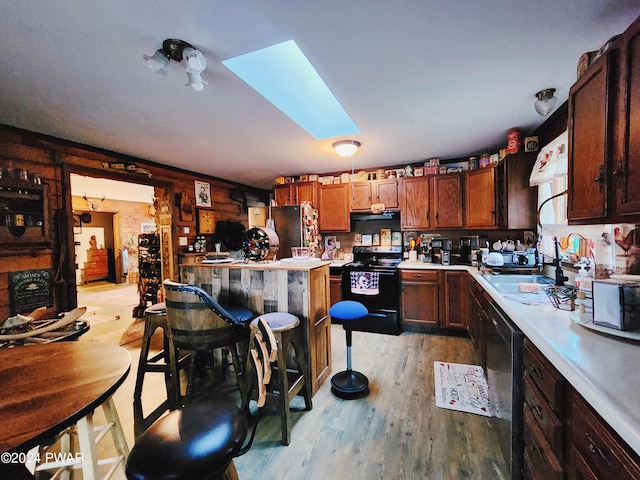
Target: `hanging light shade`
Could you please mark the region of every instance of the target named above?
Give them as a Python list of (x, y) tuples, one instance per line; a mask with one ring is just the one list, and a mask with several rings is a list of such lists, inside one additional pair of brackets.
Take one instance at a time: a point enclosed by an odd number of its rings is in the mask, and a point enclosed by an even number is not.
[(553, 88), (548, 88), (550, 89), (545, 89), (536, 93), (536, 100), (534, 105), (536, 110), (539, 115), (545, 116), (549, 114), (553, 109), (556, 105), (557, 99), (554, 94), (556, 90)]
[(342, 140), (332, 144), (332, 146), (336, 151), (339, 156), (346, 158), (353, 156), (361, 145), (361, 143), (355, 140)]

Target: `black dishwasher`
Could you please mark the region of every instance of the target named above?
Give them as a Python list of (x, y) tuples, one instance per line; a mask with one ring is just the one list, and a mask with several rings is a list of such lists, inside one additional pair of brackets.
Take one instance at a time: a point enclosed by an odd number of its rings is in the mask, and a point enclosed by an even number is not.
[(495, 304), (491, 303), (487, 309), (488, 321), (486, 325), (486, 372), (490, 400), (494, 409), (494, 416), (490, 418), (490, 423), (499, 436), (500, 448), (507, 466), (510, 470), (510, 479), (522, 479), (523, 457), (523, 341), (523, 334)]

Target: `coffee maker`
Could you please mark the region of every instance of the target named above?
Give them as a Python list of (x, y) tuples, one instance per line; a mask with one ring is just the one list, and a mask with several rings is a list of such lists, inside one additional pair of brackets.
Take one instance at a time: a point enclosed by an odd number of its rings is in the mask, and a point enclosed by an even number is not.
[(462, 264), (475, 266), (477, 262), (477, 253), (478, 249), (486, 246), (488, 239), (487, 235), (476, 235), (472, 236), (460, 236), (460, 255)]
[(432, 263), (438, 263), (444, 265), (450, 265), (451, 261), (451, 257), (452, 243), (451, 239), (446, 237), (435, 237), (431, 239), (432, 259)]

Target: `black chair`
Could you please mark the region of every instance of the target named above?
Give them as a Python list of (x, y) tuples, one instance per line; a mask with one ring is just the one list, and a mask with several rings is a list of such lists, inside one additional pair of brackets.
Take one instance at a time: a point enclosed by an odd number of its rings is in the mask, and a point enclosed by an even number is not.
[[(169, 359), (172, 380), (177, 382), (171, 391), (176, 392), (177, 398), (173, 398), (173, 407), (183, 403), (184, 399), (188, 404), (192, 399), (196, 357), (204, 353), (209, 354), (217, 348), (230, 349), (238, 386), (242, 386), (243, 361), (247, 351), (250, 333), (249, 325), (254, 313), (242, 307), (230, 306), (224, 307), (199, 287), (166, 280), (164, 282), (167, 317), (169, 332)], [(176, 349), (191, 351), (186, 397), (182, 396), (179, 381)]]
[(260, 414), (266, 398), (266, 385), (270, 372), (270, 357), (276, 354), (271, 350), (277, 348), (274, 341), (267, 341), (261, 332), (270, 332), (265, 322), (261, 322), (260, 331), (254, 337), (254, 347), (250, 352), (253, 367), (251, 371), (255, 373), (250, 394), (257, 389), (256, 411), (252, 413), (250, 408), (238, 408), (235, 403), (219, 400), (195, 402), (171, 413), (155, 422), (140, 437), (132, 449), (127, 461), (126, 474), (128, 480), (219, 480), (238, 477), (232, 459), (244, 454), (251, 448)]

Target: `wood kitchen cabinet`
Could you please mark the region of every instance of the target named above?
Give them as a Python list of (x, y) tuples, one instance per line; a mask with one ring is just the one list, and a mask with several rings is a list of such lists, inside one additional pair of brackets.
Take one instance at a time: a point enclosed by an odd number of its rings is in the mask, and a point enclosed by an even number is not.
[(321, 185), (318, 193), (319, 229), (322, 232), (350, 232), (350, 207), (351, 193), (350, 184), (345, 183), (333, 184)]
[(433, 217), (432, 228), (461, 228), (463, 224), (463, 175), (455, 173), (456, 174), (435, 175), (430, 177), (432, 183), (431, 192), (431, 197)]
[(569, 96), (569, 181), (568, 218), (570, 223), (599, 223), (636, 222), (640, 220), (640, 185), (637, 181), (640, 170), (640, 17), (626, 30), (609, 50), (603, 54), (571, 88)]
[(468, 325), (468, 311), (469, 305), (468, 296), (463, 293), (468, 291), (469, 274), (465, 271), (452, 271), (444, 270), (442, 273), (442, 281), (444, 293), (443, 297), (444, 301), (444, 311), (443, 328), (467, 329)]
[(597, 413), (582, 397), (582, 396), (571, 387), (569, 397), (568, 449), (569, 458), (568, 467), (569, 478), (582, 479), (615, 480), (630, 480), (640, 478), (640, 458), (602, 419)]
[(564, 422), (566, 391), (566, 381), (555, 368), (529, 340), (525, 338), (524, 343), (523, 365), (524, 375), (524, 400), (523, 407), (524, 429), (523, 433), (524, 447), (524, 480), (541, 479), (553, 479), (562, 480), (564, 476), (563, 460), (564, 456), (565, 429)]
[(535, 153), (521, 153), (508, 155), (497, 165), (469, 171), (465, 173), (465, 228), (470, 229), (534, 229), (536, 224), (537, 187), (529, 187), (529, 177), (536, 158)]
[(50, 213), (48, 205), (49, 199), (48, 186), (18, 179), (12, 180), (0, 179), (0, 251), (9, 248), (49, 247), (51, 243), (49, 220)]
[(398, 184), (396, 179), (387, 179), (383, 180), (378, 180), (353, 183), (353, 196), (351, 206), (351, 211), (369, 211), (372, 204), (383, 203), (386, 209), (396, 209), (399, 207), (398, 192)]
[(399, 188), (401, 219), (401, 228), (404, 230), (431, 229), (430, 206), (430, 184), (428, 175), (421, 177), (416, 177), (402, 178), (399, 182), (400, 188)]
[(308, 201), (315, 207), (317, 207), (319, 182), (311, 181), (313, 182), (302, 182), (289, 184), (275, 185), (273, 188), (273, 194), (275, 202), (278, 206), (293, 205), (299, 205), (304, 201)]
[(411, 270), (401, 269), (401, 305), (402, 323), (407, 326), (430, 327), (438, 327), (440, 323), (440, 283), (438, 270)]
[(484, 300), (483, 288), (479, 286), (475, 279), (470, 278), (468, 284), (469, 301), (468, 320), (468, 331), (475, 349), (479, 361), (479, 365), (484, 369), (486, 368), (486, 324), (488, 321), (488, 317), (485, 306), (486, 300)]

